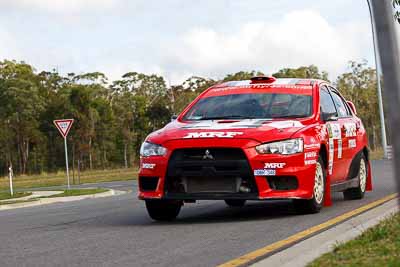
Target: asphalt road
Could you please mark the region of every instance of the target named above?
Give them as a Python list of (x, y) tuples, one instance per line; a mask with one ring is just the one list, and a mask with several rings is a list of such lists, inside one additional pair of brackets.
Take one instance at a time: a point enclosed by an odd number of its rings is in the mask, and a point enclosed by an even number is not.
[(296, 215), (288, 202), (251, 202), (243, 208), (229, 208), (221, 201), (206, 201), (185, 205), (177, 221), (170, 223), (154, 222), (148, 217), (143, 202), (136, 199), (136, 186), (134, 182), (125, 182), (103, 183), (99, 185), (117, 189), (133, 189), (133, 193), (112, 197), (48, 205), (28, 208), (0, 211), (0, 266), (179, 266), (215, 266), (254, 250), (282, 239), (370, 202), (395, 192), (391, 163), (387, 161), (377, 161), (373, 163), (374, 183), (374, 191), (370, 193), (361, 201), (344, 201), (341, 194), (334, 194), (334, 205), (315, 215)]

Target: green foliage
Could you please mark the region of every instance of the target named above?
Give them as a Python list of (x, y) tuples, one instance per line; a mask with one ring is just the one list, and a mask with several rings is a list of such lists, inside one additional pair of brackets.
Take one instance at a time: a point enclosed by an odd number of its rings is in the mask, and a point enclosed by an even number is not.
[(182, 112), (187, 105), (191, 102), (201, 93), (208, 88), (216, 84), (218, 82), (211, 79), (202, 78), (204, 77), (193, 76), (184, 81), (182, 85), (172, 86), (169, 90), (169, 96), (171, 104), (171, 108), (174, 114), (178, 114)]
[[(24, 63), (17, 63), (13, 61), (0, 62), (0, 121), (4, 128), (4, 132), (1, 136), (0, 144), (7, 160), (9, 161), (14, 159), (18, 160), (19, 171), (25, 173), (27, 169), (30, 153), (30, 148), (31, 144), (40, 144), (42, 140), (42, 133), (38, 130), (39, 124), (39, 117), (45, 106), (45, 102), (41, 93), (39, 80), (32, 67)], [(16, 147), (16, 153), (12, 153), (12, 146)], [(17, 155), (16, 158), (13, 154)]]
[(371, 147), (374, 149), (378, 146), (380, 138), (380, 128), (378, 107), (376, 71), (368, 67), (366, 61), (359, 63), (351, 61), (349, 64), (350, 72), (340, 75), (337, 80), (336, 84), (340, 91), (346, 99), (353, 102), (356, 106), (358, 115), (362, 118), (365, 127), (366, 127)]
[(319, 79), (329, 81), (328, 78), (328, 73), (324, 71), (320, 72), (317, 66), (313, 65), (311, 65), (307, 67), (305, 66), (294, 69), (292, 68), (285, 68), (281, 70), (274, 74), (273, 75), (274, 77), (279, 78), (306, 78)]
[[(0, 175), (6, 174), (8, 165), (12, 163), (16, 174), (55, 172), (60, 169), (64, 169), (64, 150), (62, 138), (53, 124), (53, 119), (72, 118), (76, 120), (68, 137), (70, 168), (74, 170), (108, 169), (122, 166), (126, 168), (134, 166), (138, 159), (138, 150), (145, 137), (151, 132), (164, 126), (170, 121), (171, 115), (181, 113), (187, 105), (206, 89), (220, 82), (249, 79), (254, 76), (263, 75), (260, 71), (242, 71), (227, 75), (219, 81), (197, 76), (190, 77), (180, 85), (167, 87), (164, 77), (153, 74), (149, 75), (136, 72), (128, 72), (118, 80), (110, 82), (102, 72), (94, 72), (79, 74), (70, 73), (64, 76), (54, 70), (37, 73), (33, 67), (23, 62), (5, 60), (0, 62), (0, 146)], [(339, 88), (345, 96), (354, 101), (370, 135), (370, 140), (373, 145), (377, 145), (379, 138), (379, 130), (378, 126), (375, 72), (364, 64), (351, 62), (351, 71), (340, 76), (337, 82)], [(328, 79), (328, 74), (311, 65), (294, 69), (286, 68), (278, 71), (274, 76), (281, 77)]]
[[(137, 179), (137, 168), (112, 168), (114, 169), (101, 170), (103, 169), (87, 170), (80, 173), (79, 178), (77, 171), (71, 173), (71, 184), (83, 184), (104, 182), (119, 181), (126, 181), (130, 180)], [(24, 175), (16, 177), (13, 182), (16, 189), (27, 189), (43, 187), (60, 186), (65, 185), (66, 182), (65, 171), (61, 170), (57, 172), (44, 172), (40, 174)], [(0, 179), (0, 192), (9, 192), (9, 183), (8, 179)]]
[(249, 72), (243, 71), (241, 71), (234, 74), (228, 74), (223, 80), (224, 82), (229, 81), (245, 80), (249, 80), (251, 78), (256, 76), (260, 76), (264, 75), (263, 73), (258, 71), (259, 72), (253, 71)]
[[(8, 192), (0, 192), (0, 200), (11, 199), (19, 198), (29, 196), (32, 194), (28, 192), (17, 192), (12, 195)], [(1, 205), (1, 201), (0, 203)]]
[(395, 214), (374, 227), (367, 230), (361, 235), (355, 239), (339, 245), (331, 252), (323, 255), (308, 265), (309, 267), (326, 266), (400, 266), (400, 214)]

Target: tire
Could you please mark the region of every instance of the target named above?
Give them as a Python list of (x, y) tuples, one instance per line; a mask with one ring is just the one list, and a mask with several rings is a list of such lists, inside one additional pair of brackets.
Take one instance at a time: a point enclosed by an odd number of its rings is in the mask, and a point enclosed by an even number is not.
[(350, 188), (346, 190), (343, 193), (345, 201), (346, 200), (354, 200), (361, 199), (364, 197), (366, 189), (366, 185), (368, 174), (368, 170), (367, 163), (366, 159), (364, 155), (361, 156), (358, 174), (358, 178), (359, 182), (358, 187), (354, 188)]
[(180, 201), (162, 200), (147, 200), (145, 201), (146, 205), (146, 208), (149, 215), (153, 220), (160, 221), (171, 221), (175, 219), (178, 215), (180, 211), (182, 206), (182, 202)]
[(311, 214), (320, 212), (322, 208), (324, 202), (325, 194), (326, 170), (321, 157), (319, 156), (316, 166), (313, 195), (312, 199), (298, 199), (294, 200), (294, 205), (297, 212), (304, 214)]
[(243, 207), (245, 205), (246, 201), (247, 200), (237, 199), (228, 199), (224, 201), (226, 202), (225, 203), (230, 207)]

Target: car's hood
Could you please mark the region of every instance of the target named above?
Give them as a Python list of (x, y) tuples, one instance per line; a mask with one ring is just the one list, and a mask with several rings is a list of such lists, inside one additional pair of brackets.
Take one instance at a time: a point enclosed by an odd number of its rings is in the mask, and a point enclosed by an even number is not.
[(215, 120), (188, 122), (186, 123), (175, 121), (170, 123), (162, 129), (150, 134), (147, 140), (159, 144), (163, 144), (171, 140), (184, 139), (203, 139), (207, 138), (234, 139), (251, 139), (260, 143), (286, 139), (291, 137), (296, 132), (306, 126), (303, 123), (297, 120), (276, 120), (254, 119), (249, 119), (245, 120)]

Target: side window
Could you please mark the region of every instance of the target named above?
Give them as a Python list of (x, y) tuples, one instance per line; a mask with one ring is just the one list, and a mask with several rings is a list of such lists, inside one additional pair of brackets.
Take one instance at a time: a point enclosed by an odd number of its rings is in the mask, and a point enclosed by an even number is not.
[(322, 87), (320, 90), (320, 101), (321, 109), (323, 113), (331, 114), (335, 114), (336, 116), (337, 112), (334, 103), (330, 94), (327, 88), (326, 87)]
[(341, 117), (347, 117), (351, 116), (351, 114), (347, 105), (343, 100), (336, 92), (332, 91), (331, 90), (331, 94), (336, 107), (338, 112), (338, 116)]

